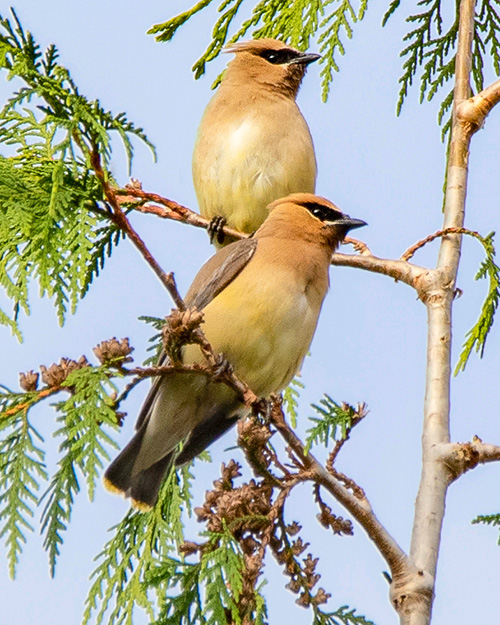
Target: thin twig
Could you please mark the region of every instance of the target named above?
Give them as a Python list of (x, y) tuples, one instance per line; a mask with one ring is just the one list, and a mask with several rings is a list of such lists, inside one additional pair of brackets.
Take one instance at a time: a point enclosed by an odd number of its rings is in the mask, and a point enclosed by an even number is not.
[(144, 242), (134, 229), (123, 211), (117, 198), (116, 192), (109, 184), (105, 173), (102, 168), (99, 152), (95, 146), (91, 154), (91, 163), (97, 178), (103, 188), (104, 194), (112, 209), (108, 216), (130, 239), (153, 270), (170, 294), (175, 304), (179, 310), (185, 310), (185, 305), (178, 291), (175, 282), (173, 272), (167, 273), (164, 271), (148, 249)]
[[(376, 273), (383, 274), (416, 288), (416, 280), (428, 269), (397, 260), (382, 259), (373, 255), (366, 243), (357, 239), (346, 237), (343, 243), (352, 245), (359, 255), (351, 255), (336, 253), (332, 255), (331, 265), (357, 268)], [(131, 205), (131, 209), (147, 214), (152, 214), (164, 219), (170, 219), (206, 229), (210, 226), (210, 220), (204, 218), (190, 209), (174, 201), (154, 193), (144, 191), (136, 185), (128, 185), (123, 189), (112, 189), (120, 203), (120, 197), (129, 197), (153, 203), (139, 203)], [(223, 233), (238, 240), (249, 236), (234, 229), (224, 226)]]
[(406, 250), (402, 255), (400, 259), (403, 261), (407, 261), (414, 255), (416, 251), (437, 238), (452, 234), (465, 234), (483, 240), (483, 237), (477, 232), (461, 227), (450, 227), (436, 232), (419, 241)]
[(361, 269), (369, 272), (382, 274), (404, 283), (416, 289), (418, 288), (418, 284), (419, 278), (429, 271), (428, 269), (411, 263), (400, 260), (383, 259), (372, 255), (349, 255), (338, 253), (333, 253), (331, 261), (331, 265), (348, 267)]
[(56, 386), (54, 387), (45, 387), (38, 391), (37, 392), (37, 397), (32, 400), (34, 401), (29, 401), (18, 404), (0, 413), (1, 418), (12, 416), (20, 412), (28, 409), (38, 402), (62, 390), (70, 391), (70, 387)]
[(304, 467), (312, 472), (313, 479), (324, 487), (334, 498), (338, 500), (361, 525), (387, 562), (394, 576), (398, 575), (408, 559), (405, 553), (376, 517), (366, 497), (359, 499), (352, 494), (348, 489), (325, 469), (310, 452), (306, 454), (304, 444), (286, 422), (279, 398), (274, 397), (272, 402), (271, 421), (285, 441), (299, 458)]
[[(153, 214), (164, 219), (170, 219), (188, 224), (200, 228), (208, 229), (211, 222), (197, 213), (186, 207), (174, 201), (155, 193), (146, 192), (134, 185), (126, 185), (125, 189), (114, 189), (115, 195), (125, 195), (155, 204), (144, 203), (132, 204), (131, 209), (148, 214)], [(227, 235), (235, 239), (240, 239), (247, 238), (248, 235), (232, 228), (224, 226), (222, 230)]]

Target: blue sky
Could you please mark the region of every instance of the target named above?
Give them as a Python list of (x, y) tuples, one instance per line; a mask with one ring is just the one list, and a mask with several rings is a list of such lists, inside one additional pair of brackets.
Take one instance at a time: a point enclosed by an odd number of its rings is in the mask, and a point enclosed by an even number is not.
[[(370, 226), (359, 233), (377, 256), (398, 257), (409, 245), (442, 227), (441, 203), (445, 152), (436, 120), (437, 104), (419, 105), (417, 90), (412, 91), (399, 119), (395, 114), (398, 86), (403, 13), (381, 30), (384, 3), (373, 3), (365, 20), (357, 26), (326, 105), (320, 99), (319, 65), (311, 65), (298, 98), (316, 144), (319, 173), (317, 190), (351, 215), (366, 220)], [(420, 444), (425, 366), (426, 314), (414, 291), (383, 276), (332, 267), (331, 287), (304, 372), (299, 431), (305, 431), (311, 404), (326, 392), (339, 401), (366, 401), (371, 413), (342, 451), (337, 467), (363, 486), (377, 514), (405, 550), (409, 545), (413, 510), (420, 470)], [(208, 43), (217, 11), (211, 7), (179, 31), (171, 44), (158, 44), (145, 30), (190, 6), (186, 1), (141, 3), (115, 0), (78, 2), (17, 0), (15, 7), (21, 20), (43, 47), (54, 42), (82, 93), (116, 112), (125, 110), (130, 119), (143, 128), (158, 148), (158, 162), (154, 164), (147, 149), (138, 143), (133, 173), (146, 188), (196, 209), (190, 170), (191, 153), (197, 125), (211, 94), (209, 86), (228, 60), (226, 56), (210, 65), (207, 76), (196, 82), (189, 69)], [(16, 388), (18, 372), (84, 353), (90, 358), (92, 346), (111, 336), (130, 337), (138, 363), (144, 356), (150, 331), (136, 318), (144, 314), (162, 316), (172, 308), (168, 296), (130, 244), (124, 243), (116, 250), (100, 278), (61, 330), (50, 301), (37, 299), (37, 286), (32, 289), (32, 316), (21, 323), (25, 339), (21, 345), (0, 327), (0, 382)], [(29, 536), (15, 582), (9, 581), (6, 564), (0, 568), (1, 624), (78, 625), (94, 559), (107, 538), (107, 530), (124, 516), (128, 504), (100, 489), (92, 505), (83, 492), (77, 501), (54, 579), (49, 579), (47, 559), (37, 532)], [(498, 577), (500, 558), (495, 529), (469, 524), (477, 514), (498, 512), (499, 466), (491, 465), (473, 470), (450, 488), (438, 571), (434, 623), (496, 622), (499, 612)], [(302, 521), (312, 554), (320, 556), (321, 585), (332, 594), (331, 607), (348, 604), (380, 625), (398, 622), (388, 600), (388, 586), (381, 573), (388, 568), (358, 525), (352, 538), (333, 537), (317, 524), (310, 489), (302, 488), (287, 505), (288, 518)], [(500, 333), (494, 327), (482, 361), (473, 356), (465, 372), (452, 381), (452, 438), (464, 442), (476, 434), (489, 443), (499, 443)], [(485, 234), (498, 228), (500, 112), (495, 109), (473, 141), (467, 205), (467, 227)], [(165, 269), (174, 270), (182, 293), (212, 250), (203, 231), (138, 215), (133, 222)], [(464, 292), (454, 308), (454, 362), (465, 334), (477, 318), (488, 285), (472, 281), (483, 255), (476, 241), (465, 240), (458, 285)], [(310, 623), (310, 612), (294, 605), (294, 597), (283, 588), (287, 581), (271, 559), (267, 570), (270, 623)], [(232, 457), (233, 433), (213, 446), (214, 467), (197, 472), (197, 500), (217, 477), (219, 463)], [(57, 442), (50, 441), (55, 416), (48, 403), (34, 414), (36, 424), (48, 440), (50, 465), (57, 463)], [(129, 415), (119, 442), (126, 443), (146, 389), (144, 385), (131, 397), (126, 408)], [(114, 174), (121, 183), (128, 181), (122, 150), (117, 144)], [(417, 254), (415, 263), (434, 264), (438, 248), (435, 242)], [(11, 86), (1, 81), (0, 93), (3, 97)], [(139, 612), (135, 624), (147, 622)], [(348, 516), (336, 505), (331, 505), (341, 516)]]

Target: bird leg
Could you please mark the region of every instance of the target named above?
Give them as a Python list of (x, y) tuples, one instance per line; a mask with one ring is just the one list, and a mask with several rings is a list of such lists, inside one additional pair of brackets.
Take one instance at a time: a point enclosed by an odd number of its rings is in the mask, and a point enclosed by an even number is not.
[(226, 224), (226, 220), (223, 216), (217, 215), (211, 219), (207, 229), (210, 238), (210, 242), (213, 243), (214, 237), (218, 244), (223, 245), (225, 236), (223, 229)]
[(212, 363), (211, 371), (214, 382), (224, 382), (233, 378), (234, 373), (234, 369), (230, 362), (221, 354), (214, 354)]

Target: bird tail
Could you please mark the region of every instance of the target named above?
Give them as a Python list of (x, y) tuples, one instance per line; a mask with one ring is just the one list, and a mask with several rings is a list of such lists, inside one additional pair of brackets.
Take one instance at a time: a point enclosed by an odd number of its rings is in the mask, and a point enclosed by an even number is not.
[(133, 469), (140, 450), (145, 428), (141, 428), (127, 445), (109, 466), (104, 475), (104, 485), (107, 490), (116, 494), (120, 494), (131, 498), (133, 507), (141, 511), (148, 511), (155, 505), (161, 485), (165, 476), (170, 470), (174, 463), (175, 454), (171, 452), (146, 469), (134, 474)]

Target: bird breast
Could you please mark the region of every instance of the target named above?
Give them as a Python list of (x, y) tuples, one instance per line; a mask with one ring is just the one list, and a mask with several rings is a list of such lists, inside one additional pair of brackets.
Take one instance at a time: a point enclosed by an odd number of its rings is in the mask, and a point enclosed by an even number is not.
[[(272, 279), (266, 280), (249, 278), (248, 273), (257, 270), (258, 264), (250, 263), (237, 278), (204, 309), (205, 321), (203, 328), (208, 339), (216, 352), (221, 352), (234, 367), (236, 373), (258, 396), (268, 396), (272, 393), (281, 391), (290, 381), (300, 367), (309, 347), (314, 334), (321, 306), (327, 287), (327, 277), (317, 289), (308, 288), (306, 280), (297, 280), (297, 276), (288, 269), (276, 266), (269, 269)], [(193, 346), (190, 350), (188, 360), (196, 358)]]
[(261, 112), (257, 102), (253, 107), (239, 110), (237, 115), (228, 116), (212, 115), (209, 107), (203, 121), (193, 157), (193, 177), (201, 213), (208, 218), (218, 215), (224, 216), (233, 227), (246, 232), (251, 232), (257, 229), (267, 216), (267, 205), (276, 199), (297, 192), (315, 192), (316, 164), (312, 139), (306, 123), (295, 103), (287, 100), (278, 106), (266, 105)]

